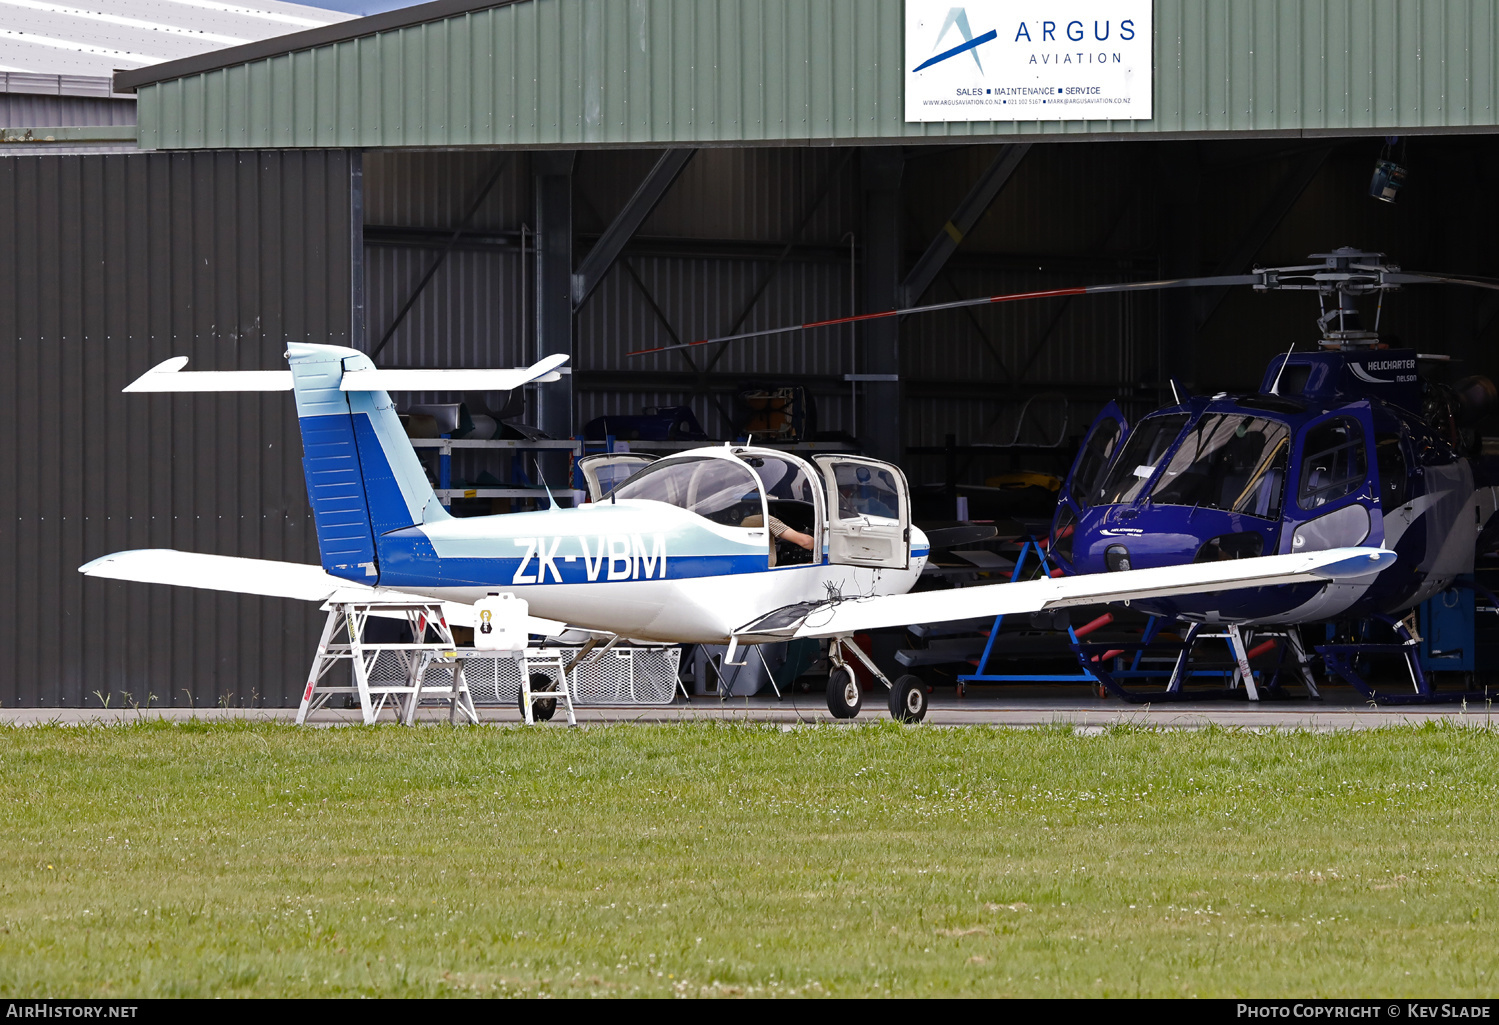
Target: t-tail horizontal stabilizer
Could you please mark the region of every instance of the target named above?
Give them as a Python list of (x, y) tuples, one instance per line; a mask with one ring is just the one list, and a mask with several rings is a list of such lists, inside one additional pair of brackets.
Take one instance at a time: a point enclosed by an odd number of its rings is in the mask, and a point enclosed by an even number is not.
[[(463, 391), (467, 392), (510, 391), (530, 383), (543, 383), (558, 380), (568, 356), (554, 353), (528, 368), (504, 369), (361, 369), (344, 372), (338, 388), (344, 392), (407, 391)], [(161, 393), (258, 392), (291, 391), (293, 384), (292, 371), (210, 371), (182, 372), (189, 357), (179, 356), (165, 360), (126, 386), (124, 392)]]
[(1344, 548), (1325, 551), (1055, 578), (896, 595), (845, 598), (784, 608), (742, 626), (735, 634), (742, 643), (842, 636), (861, 631), (907, 625), (1036, 612), (1068, 606), (1098, 604), (1240, 588), (1316, 582), (1343, 583), (1365, 579), (1391, 566), (1397, 557), (1393, 551), (1369, 548)]

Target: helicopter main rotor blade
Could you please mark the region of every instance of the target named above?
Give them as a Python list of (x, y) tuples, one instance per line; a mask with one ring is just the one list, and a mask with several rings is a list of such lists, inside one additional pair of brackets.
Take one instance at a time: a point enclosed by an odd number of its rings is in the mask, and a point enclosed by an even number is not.
[(1437, 273), (1395, 271), (1384, 274), (1383, 280), (1390, 283), (1403, 284), (1439, 283), (1461, 285), (1499, 291), (1499, 280), (1457, 276)]
[(1265, 278), (1263, 274), (1249, 274), (1167, 279), (1155, 281), (1119, 283), (1006, 294), (862, 314), (710, 338), (696, 341), (627, 352), (632, 357), (661, 352), (770, 336), (881, 319), (1007, 302), (1060, 297), (1183, 288), (1261, 284)]

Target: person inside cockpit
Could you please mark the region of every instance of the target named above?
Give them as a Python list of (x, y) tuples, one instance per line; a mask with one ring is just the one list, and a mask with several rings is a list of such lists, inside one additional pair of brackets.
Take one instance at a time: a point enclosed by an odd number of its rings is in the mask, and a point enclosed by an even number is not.
[(784, 540), (793, 543), (810, 552), (813, 548), (813, 540), (811, 536), (790, 527), (773, 514), (769, 520), (769, 528), (772, 538), (776, 541)]
[[(817, 499), (816, 486), (799, 464), (785, 458), (767, 453), (756, 453), (744, 457), (744, 462), (754, 471), (765, 491), (769, 513), (767, 525), (771, 536), (772, 565), (806, 564), (815, 561), (814, 550), (817, 543), (812, 536), (816, 523), (815, 503)], [(752, 514), (740, 525), (758, 527), (762, 525), (762, 517)]]

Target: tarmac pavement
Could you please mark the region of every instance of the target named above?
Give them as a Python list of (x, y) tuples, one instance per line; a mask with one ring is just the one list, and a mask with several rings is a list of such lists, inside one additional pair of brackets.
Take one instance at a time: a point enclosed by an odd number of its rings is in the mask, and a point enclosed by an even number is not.
[[(940, 726), (984, 725), (1023, 728), (1068, 724), (1084, 732), (1096, 732), (1117, 724), (1166, 729), (1197, 729), (1211, 725), (1248, 729), (1334, 731), (1442, 721), (1487, 728), (1499, 725), (1492, 703), (1413, 706), (1374, 706), (1350, 690), (1325, 690), (1323, 701), (1289, 700), (1262, 703), (1230, 700), (1134, 705), (1113, 699), (1100, 699), (1079, 687), (974, 692), (960, 699), (949, 692), (932, 695), (925, 724)], [(773, 696), (721, 700), (715, 697), (699, 697), (664, 707), (578, 707), (579, 725), (716, 721), (783, 724), (835, 724), (820, 693), (795, 693), (780, 701)], [(0, 723), (20, 725), (105, 725), (150, 720), (181, 722), (234, 720), (293, 722), (296, 708), (197, 708), (104, 709), (0, 708)], [(309, 717), (310, 726), (355, 725), (362, 721), (356, 709), (326, 708)], [(480, 706), (480, 717), (484, 725), (518, 725), (520, 716), (514, 707)], [(856, 724), (889, 718), (882, 695), (870, 692)], [(446, 708), (424, 707), (417, 717), (422, 724), (447, 724)], [(560, 712), (541, 728), (566, 727), (565, 716)], [(387, 711), (380, 722), (393, 723), (393, 715)]]

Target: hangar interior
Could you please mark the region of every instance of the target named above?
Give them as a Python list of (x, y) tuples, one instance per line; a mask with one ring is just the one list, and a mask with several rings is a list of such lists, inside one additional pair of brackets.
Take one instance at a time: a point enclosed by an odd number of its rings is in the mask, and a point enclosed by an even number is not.
[[(862, 148), (707, 148), (696, 150), (575, 316), (574, 425), (655, 407), (687, 405), (712, 439), (743, 437), (746, 412), (733, 398), (753, 384), (805, 387), (816, 400), (815, 432), (901, 460), (914, 484), (947, 484), (946, 438), (958, 439), (958, 484), (976, 485), (1009, 469), (1064, 473), (1090, 420), (1111, 399), (1133, 418), (1162, 404), (1173, 376), (1194, 391), (1253, 391), (1272, 355), (1317, 341), (1315, 298), (1240, 289), (1040, 300), (904, 317), (897, 332), (899, 400), (849, 383), (845, 376), (871, 373), (872, 330), (857, 324), (631, 358), (631, 351), (887, 308), (1117, 281), (1228, 273), (1305, 262), (1307, 255), (1345, 244), (1386, 253), (1406, 267), (1490, 275), (1498, 269), (1484, 226), (1494, 217), (1493, 140), (1485, 135), (1400, 139), (1412, 183), (1392, 205), (1369, 197), (1369, 177), (1385, 139), (1067, 143), (1015, 146), (991, 144), (908, 146), (891, 153)], [(535, 177), (524, 154), (364, 154), (365, 339), (395, 366), (521, 365), (536, 338)], [(1394, 341), (1463, 360), (1465, 372), (1490, 373), (1499, 303), (1469, 289), (1410, 288), (1386, 304), (1380, 330)], [(571, 178), (575, 258), (581, 262), (661, 158), (660, 150), (603, 150), (578, 154)], [(920, 293), (897, 292), (975, 192), (1002, 185), (935, 271), (926, 266)], [(874, 224), (868, 164), (901, 168), (892, 223)], [(896, 238), (895, 288), (874, 279), (866, 245)], [(455, 233), (498, 165), (500, 176), (455, 240)], [(894, 419), (900, 424), (895, 446), (870, 431)], [(427, 273), (444, 251), (449, 255), (420, 290)]]
[[(82, 582), (74, 568), (105, 551), (149, 546), (316, 562), (289, 397), (121, 397), (119, 387), (162, 358), (188, 354), (195, 369), (275, 369), (288, 340), (353, 344), (393, 367), (523, 366), (543, 351), (569, 351), (573, 374), (502, 410), (503, 396), (466, 397), (559, 437), (581, 436), (592, 421), (687, 406), (709, 440), (736, 439), (750, 423), (742, 392), (796, 388), (809, 398), (800, 444), (852, 447), (897, 462), (935, 497), (920, 515), (951, 523), (959, 494), (971, 498), (970, 516), (1021, 514), (984, 491), (1002, 473), (1064, 474), (1091, 419), (1112, 400), (1133, 419), (1162, 403), (1174, 378), (1196, 392), (1252, 390), (1274, 354), (1316, 343), (1315, 299), (1243, 289), (1036, 300), (635, 356), (631, 352), (728, 334), (949, 299), (1293, 264), (1342, 244), (1384, 252), (1407, 268), (1499, 277), (1491, 233), (1499, 191), (1492, 101), (1483, 100), (1463, 124), (1440, 102), (1393, 117), (1308, 130), (1303, 117), (1258, 122), (1253, 98), (1225, 100), (1223, 123), (1195, 123), (1174, 98), (1158, 43), (1157, 123), (1050, 133), (1003, 125), (933, 134), (895, 128), (732, 139), (701, 128), (599, 138), (585, 131), (489, 142), (390, 140), (366, 129), (370, 110), (310, 101), (319, 126), (291, 139), (254, 134), (173, 92), (181, 82), (251, 69), (382, 39), (507, 8), (594, 10), (578, 0), (437, 4), (182, 61), (155, 80), (140, 72), (141, 152), (49, 155), (28, 147), (0, 158), (0, 200), (11, 228), (0, 240), (6, 431), (19, 442), (0, 463), (0, 573), (15, 610), (1, 622), (6, 704), (295, 704), (320, 615), (296, 602)], [(1461, 373), (1495, 373), (1499, 302), (1490, 292), (1412, 287), (1385, 302), (1380, 330), (1407, 345), (1460, 359)], [(1394, 204), (1369, 197), (1370, 171), (1386, 148), (1398, 154), (1410, 177)], [(1481, 62), (1480, 47), (1453, 18), (1445, 42)], [(1192, 15), (1162, 0), (1159, 33)], [(172, 119), (208, 125), (200, 135), (175, 129)], [(1253, 25), (1232, 46), (1254, 52)], [(1226, 4), (1231, 24), (1253, 5)], [(1190, 32), (1164, 43), (1191, 51)], [(828, 0), (833, 20), (855, 12)]]

